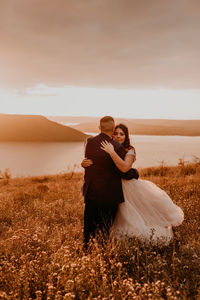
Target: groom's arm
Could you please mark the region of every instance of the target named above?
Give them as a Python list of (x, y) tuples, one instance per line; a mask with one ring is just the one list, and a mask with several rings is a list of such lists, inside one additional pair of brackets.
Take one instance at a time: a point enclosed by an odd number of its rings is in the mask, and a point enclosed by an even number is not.
[(125, 173), (122, 173), (122, 176), (121, 176), (123, 179), (130, 180), (134, 178), (134, 179), (138, 179), (139, 177), (139, 173), (137, 169), (133, 168), (130, 169), (130, 170)]

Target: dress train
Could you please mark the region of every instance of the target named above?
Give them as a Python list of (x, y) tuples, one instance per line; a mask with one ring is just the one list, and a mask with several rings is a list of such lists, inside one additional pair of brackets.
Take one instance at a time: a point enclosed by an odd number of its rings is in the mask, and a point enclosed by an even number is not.
[(137, 237), (141, 240), (154, 243), (168, 244), (173, 238), (173, 233), (172, 226), (178, 226), (184, 221), (184, 214), (181, 208), (176, 205), (168, 195), (168, 194), (153, 183), (149, 181), (140, 179), (133, 179), (131, 180), (122, 180), (122, 185), (125, 201), (119, 205), (118, 211), (112, 229), (113, 234), (118, 237), (131, 236)]

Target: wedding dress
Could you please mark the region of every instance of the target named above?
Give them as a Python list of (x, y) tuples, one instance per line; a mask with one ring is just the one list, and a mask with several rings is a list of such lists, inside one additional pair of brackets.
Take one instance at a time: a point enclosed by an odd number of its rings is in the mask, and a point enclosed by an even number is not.
[[(125, 201), (119, 205), (118, 211), (112, 229), (115, 236), (120, 237), (138, 237), (138, 239), (149, 242), (156, 243), (168, 244), (173, 237), (172, 226), (178, 226), (184, 221), (184, 214), (181, 208), (176, 205), (168, 195), (168, 194), (150, 181), (139, 179), (126, 180), (122, 179), (122, 187)], [(126, 154), (132, 154), (131, 150)]]

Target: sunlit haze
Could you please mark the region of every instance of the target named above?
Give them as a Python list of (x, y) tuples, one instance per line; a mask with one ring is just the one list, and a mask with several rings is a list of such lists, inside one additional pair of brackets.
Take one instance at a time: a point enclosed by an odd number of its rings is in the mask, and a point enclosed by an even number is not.
[(118, 0), (78, 0), (74, 1), (24, 0), (1, 0), (0, 5), (0, 34), (1, 38), (0, 57), (0, 113), (82, 116), (93, 116), (112, 115), (116, 117), (141, 118), (200, 119), (200, 41), (199, 37), (200, 27), (200, 1), (194, 0), (190, 1), (176, 0), (164, 1), (128, 0), (124, 1)]
[(0, 113), (25, 114), (60, 115), (73, 116), (92, 116), (113, 115), (114, 117), (137, 118), (157, 118), (180, 119), (200, 119), (200, 90), (169, 90), (161, 89), (151, 90), (111, 89), (66, 87), (60, 88), (50, 87), (43, 85), (39, 85), (34, 88), (26, 88), (23, 94), (16, 90), (11, 92), (1, 90), (0, 99), (1, 104), (0, 109)]

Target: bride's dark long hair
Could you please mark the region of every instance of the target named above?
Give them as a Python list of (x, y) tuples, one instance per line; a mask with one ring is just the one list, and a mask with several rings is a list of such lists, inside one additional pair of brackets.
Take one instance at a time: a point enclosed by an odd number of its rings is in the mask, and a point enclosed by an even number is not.
[(118, 127), (119, 128), (124, 132), (125, 136), (125, 140), (123, 144), (124, 147), (126, 151), (127, 151), (134, 148), (130, 143), (129, 132), (128, 127), (125, 125), (121, 123), (119, 125), (118, 123), (115, 127), (115, 131)]

